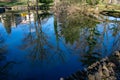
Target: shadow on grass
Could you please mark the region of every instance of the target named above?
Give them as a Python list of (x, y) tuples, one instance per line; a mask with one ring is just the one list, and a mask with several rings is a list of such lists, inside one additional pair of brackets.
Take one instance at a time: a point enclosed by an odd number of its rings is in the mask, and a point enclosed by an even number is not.
[(106, 16), (112, 16), (118, 18), (119, 17), (120, 19), (120, 11), (104, 11), (100, 12), (100, 13)]

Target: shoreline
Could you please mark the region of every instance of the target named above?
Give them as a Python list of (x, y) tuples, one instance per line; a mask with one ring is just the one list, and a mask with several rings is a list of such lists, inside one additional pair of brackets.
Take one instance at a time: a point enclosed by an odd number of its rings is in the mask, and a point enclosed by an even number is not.
[(64, 80), (120, 80), (120, 51), (115, 51), (114, 53), (109, 56), (102, 59), (101, 60), (94, 63), (83, 70), (80, 71), (80, 70), (63, 79)]

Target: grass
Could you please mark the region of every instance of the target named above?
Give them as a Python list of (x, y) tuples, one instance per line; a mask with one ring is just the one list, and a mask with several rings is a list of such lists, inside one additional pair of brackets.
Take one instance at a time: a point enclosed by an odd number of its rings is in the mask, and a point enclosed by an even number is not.
[(24, 5), (28, 2), (23, 1), (25, 2), (1, 2), (0, 0), (0, 7), (6, 6), (10, 6), (11, 8), (11, 6), (20, 5)]
[(120, 5), (115, 4), (117, 5), (115, 5), (111, 4), (113, 5), (107, 4), (99, 4), (96, 6), (98, 6), (100, 11), (106, 10), (109, 11), (120, 11)]

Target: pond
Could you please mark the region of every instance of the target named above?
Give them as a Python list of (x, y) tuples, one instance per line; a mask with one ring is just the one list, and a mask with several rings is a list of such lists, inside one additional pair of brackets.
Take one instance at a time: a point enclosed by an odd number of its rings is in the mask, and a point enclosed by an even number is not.
[(119, 50), (120, 40), (120, 18), (116, 18), (109, 16), (101, 16), (103, 17), (101, 18), (105, 20), (99, 20), (83, 15), (76, 16), (72, 17), (59, 16), (59, 17), (49, 13), (36, 14), (36, 12), (26, 13), (27, 12), (24, 12), (20, 13), (4, 13), (0, 15), (0, 80), (58, 80), (62, 77), (64, 77), (68, 76), (73, 73), (88, 66), (94, 62), (101, 59), (103, 57), (110, 55), (113, 51), (118, 50)]

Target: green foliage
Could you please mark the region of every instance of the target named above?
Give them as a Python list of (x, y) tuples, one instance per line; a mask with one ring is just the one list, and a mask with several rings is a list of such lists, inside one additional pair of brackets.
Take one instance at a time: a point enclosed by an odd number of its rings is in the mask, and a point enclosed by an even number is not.
[(66, 1), (72, 3), (70, 4), (76, 3), (80, 3), (80, 4), (84, 3), (88, 3), (90, 5), (94, 5), (99, 4), (100, 0), (68, 0)]
[(20, 2), (16, 1), (17, 2), (13, 1), (15, 2), (1, 2), (0, 0), (0, 5), (1, 7), (6, 6), (10, 6), (21, 5), (25, 5), (26, 4), (25, 0), (24, 2)]
[(99, 3), (99, 0), (86, 0), (87, 3), (91, 5), (95, 5)]
[(43, 3), (48, 4), (53, 2), (53, 0), (39, 0), (40, 3)]

